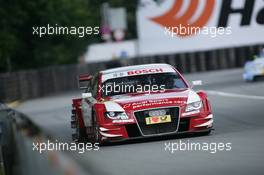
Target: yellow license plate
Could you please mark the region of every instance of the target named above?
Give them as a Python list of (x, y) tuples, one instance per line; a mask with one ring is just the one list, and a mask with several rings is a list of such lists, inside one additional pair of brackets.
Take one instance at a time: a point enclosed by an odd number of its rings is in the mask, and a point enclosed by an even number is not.
[(156, 124), (163, 123), (171, 122), (171, 115), (166, 115), (162, 116), (157, 116), (149, 117), (145, 118), (146, 122), (146, 125)]

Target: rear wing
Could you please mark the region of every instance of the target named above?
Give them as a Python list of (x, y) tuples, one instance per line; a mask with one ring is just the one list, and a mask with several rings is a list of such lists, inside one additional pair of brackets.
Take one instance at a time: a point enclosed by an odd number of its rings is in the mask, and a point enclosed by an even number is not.
[(88, 74), (81, 74), (83, 75), (79, 75), (78, 78), (78, 85), (79, 89), (87, 89), (87, 91), (90, 86), (90, 83), (93, 77), (92, 75)]

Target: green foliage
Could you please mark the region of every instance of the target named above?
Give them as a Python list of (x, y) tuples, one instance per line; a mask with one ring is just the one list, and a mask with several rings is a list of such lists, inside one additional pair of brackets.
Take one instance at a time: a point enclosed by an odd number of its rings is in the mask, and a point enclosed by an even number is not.
[[(65, 64), (76, 63), (80, 55), (84, 53), (89, 43), (100, 41), (100, 35), (85, 35), (85, 37), (81, 38), (76, 35), (46, 35), (40, 38), (39, 36), (32, 34), (33, 30), (31, 27), (52, 25), (65, 26), (93, 26), (91, 27), (100, 26), (100, 8), (102, 0), (97, 1), (93, 0), (11, 0), (0, 0), (0, 72), (4, 72), (8, 70), (8, 65), (12, 66), (12, 70), (36, 68), (56, 64)], [(128, 32), (130, 38), (135, 37), (135, 20), (134, 16), (136, 5), (136, 1), (113, 0), (109, 2), (111, 6), (123, 6), (127, 7), (129, 20), (128, 24), (131, 29)]]

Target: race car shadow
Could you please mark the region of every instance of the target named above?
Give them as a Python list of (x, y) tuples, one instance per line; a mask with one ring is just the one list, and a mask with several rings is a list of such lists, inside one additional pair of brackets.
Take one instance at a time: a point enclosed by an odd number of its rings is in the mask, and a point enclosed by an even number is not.
[(257, 76), (259, 77), (255, 77), (255, 82), (263, 82), (264, 80), (264, 76)]

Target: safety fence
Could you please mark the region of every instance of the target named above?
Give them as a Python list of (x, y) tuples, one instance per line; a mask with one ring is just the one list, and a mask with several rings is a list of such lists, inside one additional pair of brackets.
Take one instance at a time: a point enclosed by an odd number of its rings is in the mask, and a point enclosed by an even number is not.
[(18, 112), (8, 108), (0, 103), (0, 147), (2, 155), (3, 164), (4, 164), (5, 175), (69, 175), (88, 175), (90, 171), (84, 170), (84, 167), (79, 166), (70, 154), (66, 152), (58, 151), (49, 151), (41, 153), (34, 151), (32, 146), (33, 142), (46, 142), (48, 139), (51, 140), (53, 139), (44, 133), (25, 116)]
[(179, 54), (155, 56), (141, 57), (130, 59), (125, 59), (115, 60), (107, 62), (93, 63), (81, 65), (71, 65), (53, 66), (36, 70), (29, 70), (10, 73), (0, 74), (0, 102), (9, 102), (17, 100), (22, 100), (44, 96), (60, 92), (73, 90), (77, 88), (77, 75), (83, 73), (88, 73), (93, 74), (98, 71), (108, 68), (128, 65), (132, 65), (152, 63), (167, 63), (176, 67), (180, 72), (185, 73), (197, 72), (231, 68), (242, 67), (247, 60), (252, 59), (253, 55), (258, 53), (262, 49), (264, 45), (254, 45), (256, 46), (241, 47), (215, 50), (203, 52), (179, 53)]

